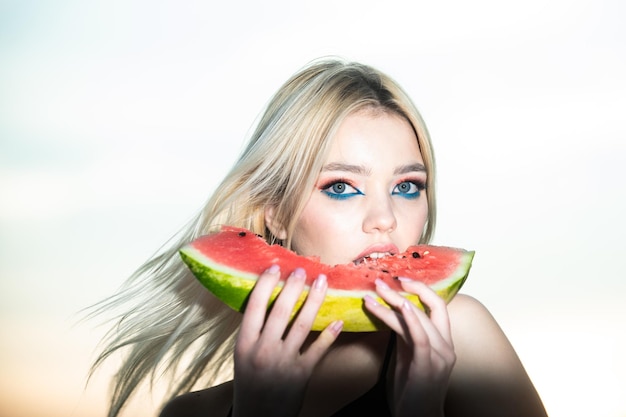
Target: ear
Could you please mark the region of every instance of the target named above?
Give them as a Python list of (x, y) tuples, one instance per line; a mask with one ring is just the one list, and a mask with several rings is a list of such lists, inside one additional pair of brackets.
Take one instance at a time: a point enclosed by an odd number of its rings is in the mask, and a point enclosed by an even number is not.
[(286, 231), (283, 225), (275, 221), (274, 215), (275, 211), (275, 207), (271, 206), (266, 206), (264, 213), (265, 221), (266, 225), (273, 235), (277, 238), (281, 240), (286, 240), (287, 235)]

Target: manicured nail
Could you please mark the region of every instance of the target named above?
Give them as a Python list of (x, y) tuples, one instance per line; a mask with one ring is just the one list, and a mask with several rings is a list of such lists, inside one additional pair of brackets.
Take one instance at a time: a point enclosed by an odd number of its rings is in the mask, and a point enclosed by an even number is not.
[(405, 299), (402, 304), (402, 309), (410, 311), (411, 310), (411, 306), (410, 302), (406, 299)]
[(299, 267), (300, 268), (296, 268), (293, 272), (292, 276), (299, 279), (303, 279), (306, 277), (306, 273), (304, 269)]
[(382, 289), (389, 289), (389, 287), (384, 281), (379, 278), (378, 277), (375, 281), (376, 286)]
[(379, 306), (379, 304), (371, 295), (367, 294), (363, 297), (365, 302), (365, 303), (369, 304), (372, 306)]
[(314, 288), (318, 290), (322, 290), (326, 284), (327, 279), (326, 275), (322, 274), (320, 274), (317, 278), (314, 283)]
[(411, 279), (406, 277), (398, 277), (396, 278), (400, 281), (407, 282), (412, 282), (415, 281)]
[(266, 271), (272, 274), (275, 274), (279, 272), (280, 270), (280, 266), (276, 264), (274, 264), (270, 266), (270, 268)]
[(340, 333), (343, 327), (343, 321), (341, 320), (337, 320), (333, 322), (329, 325), (330, 332), (331, 331), (336, 337)]

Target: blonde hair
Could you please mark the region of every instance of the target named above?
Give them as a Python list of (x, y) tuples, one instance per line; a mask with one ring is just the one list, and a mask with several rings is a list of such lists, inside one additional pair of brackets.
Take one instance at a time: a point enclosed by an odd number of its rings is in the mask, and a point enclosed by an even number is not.
[[(353, 112), (366, 109), (397, 114), (409, 121), (415, 131), (427, 172), (428, 217), (421, 242), (428, 243), (434, 231), (436, 207), (434, 158), (427, 129), (417, 109), (402, 89), (388, 76), (366, 65), (334, 59), (323, 59), (312, 62), (288, 80), (269, 102), (242, 154), (194, 220), (161, 251), (137, 270), (117, 294), (94, 307), (96, 315), (130, 303), (130, 309), (117, 317), (116, 323), (105, 339), (105, 347), (93, 365), (92, 372), (113, 354), (121, 350), (126, 354), (114, 379), (109, 417), (115, 417), (142, 382), (154, 380), (158, 372), (172, 375), (171, 397), (189, 390), (198, 383), (214, 384), (221, 375), (232, 375), (232, 352), (241, 315), (229, 309), (201, 286), (180, 259), (178, 251), (182, 245), (225, 224), (247, 228), (268, 240), (289, 247), (294, 227), (319, 173), (335, 132), (345, 117)], [(272, 206), (274, 220), (286, 230), (286, 239), (279, 241), (265, 224), (265, 210)]]

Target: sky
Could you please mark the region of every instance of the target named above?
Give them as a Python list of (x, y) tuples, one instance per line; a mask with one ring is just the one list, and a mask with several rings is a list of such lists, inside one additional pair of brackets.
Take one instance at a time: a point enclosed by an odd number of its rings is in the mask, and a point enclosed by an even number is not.
[[(626, 128), (622, 122), (626, 104), (626, 6), (617, 0), (443, 1), (271, 1), (267, 2), (0, 0), (0, 370), (0, 414), (16, 417), (103, 416), (108, 378), (114, 367), (104, 369), (85, 387), (86, 375), (106, 326), (81, 320), (82, 309), (112, 294), (126, 278), (194, 215), (237, 156), (251, 127), (272, 93), (293, 73), (317, 57), (331, 55), (364, 62), (387, 72), (407, 90), (422, 113), (432, 136), (438, 166), (438, 223), (434, 243), (476, 250), (474, 265), (463, 291), (476, 297), (488, 307), (510, 338), (552, 417), (626, 417), (626, 303), (626, 278), (623, 268), (626, 202)], [(159, 394), (132, 405), (127, 414), (155, 415)]]

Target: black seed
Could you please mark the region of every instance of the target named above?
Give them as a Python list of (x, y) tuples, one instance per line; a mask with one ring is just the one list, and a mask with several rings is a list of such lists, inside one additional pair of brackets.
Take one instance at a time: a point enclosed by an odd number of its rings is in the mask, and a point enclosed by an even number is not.
[(389, 271), (384, 269), (380, 270), (384, 273), (389, 273)]
[(246, 232), (239, 232), (239, 236), (242, 237), (246, 236)]
[(395, 280), (398, 280), (399, 277), (397, 276), (393, 276), (394, 281)]
[(413, 258), (420, 258), (420, 254), (417, 252), (413, 252), (412, 255)]
[(260, 234), (254, 234), (258, 237), (261, 238), (262, 238), (264, 237)]

